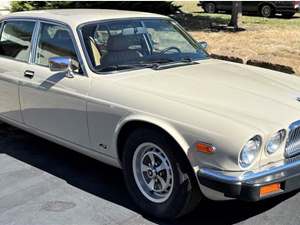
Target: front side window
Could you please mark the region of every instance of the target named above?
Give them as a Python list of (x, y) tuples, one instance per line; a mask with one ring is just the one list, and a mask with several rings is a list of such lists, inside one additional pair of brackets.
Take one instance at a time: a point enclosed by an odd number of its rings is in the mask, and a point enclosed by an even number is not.
[(8, 21), (10, 22), (5, 22), (2, 28), (1, 36), (0, 41), (0, 55), (3, 56), (26, 62), (28, 61), (30, 53), (31, 41), (35, 25), (35, 22), (25, 21)]
[[(52, 57), (70, 57), (75, 64), (79, 65), (78, 60), (73, 42), (70, 34), (67, 28), (63, 26), (52, 24), (45, 23), (41, 23), (41, 25), (37, 43), (36, 55), (35, 59), (35, 63), (39, 65), (45, 66), (49, 66), (48, 60)], [(73, 72), (79, 72), (78, 70)]]
[(81, 33), (88, 55), (93, 67), (94, 71), (99, 72), (104, 72), (117, 69), (127, 68), (133, 66), (149, 65), (151, 63), (170, 62), (174, 62), (186, 60), (191, 61), (207, 58), (207, 53), (198, 46), (196, 42), (177, 26), (174, 21), (163, 19), (146, 19), (142, 20), (121, 20), (108, 22), (96, 23), (85, 25), (81, 28)]

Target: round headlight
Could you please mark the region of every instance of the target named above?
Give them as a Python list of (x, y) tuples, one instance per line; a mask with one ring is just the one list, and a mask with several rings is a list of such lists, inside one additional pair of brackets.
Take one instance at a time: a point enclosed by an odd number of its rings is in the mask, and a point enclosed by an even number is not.
[(283, 129), (274, 134), (267, 143), (266, 146), (266, 150), (269, 155), (272, 154), (278, 150), (283, 142), (286, 136), (286, 131)]
[(261, 147), (262, 141), (261, 137), (257, 135), (249, 140), (243, 148), (241, 152), (240, 153), (239, 159), (239, 163), (242, 168), (246, 168), (252, 165), (252, 164), (255, 160), (258, 154)]

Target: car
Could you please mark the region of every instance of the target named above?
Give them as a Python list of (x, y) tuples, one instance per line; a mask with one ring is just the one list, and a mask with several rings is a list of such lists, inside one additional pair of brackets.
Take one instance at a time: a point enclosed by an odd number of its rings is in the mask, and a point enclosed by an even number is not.
[[(200, 204), (204, 197), (217, 201), (234, 199), (257, 201), (300, 189), (300, 79), (294, 76), (257, 67), (212, 59), (205, 50), (206, 43), (196, 41), (175, 21), (168, 17), (150, 13), (109, 10), (85, 9), (62, 9), (12, 13), (1, 19), (0, 46), (0, 119), (14, 126), (94, 158), (102, 162), (122, 169), (126, 185), (133, 200), (144, 213), (160, 218), (173, 219), (185, 215)], [(97, 171), (102, 174), (110, 171)]]
[[(242, 4), (242, 9), (243, 13), (256, 13), (262, 16), (262, 17), (266, 17), (268, 18), (273, 16), (276, 14), (280, 14), (285, 18), (292, 18), (299, 9), (300, 7), (300, 1), (243, 1)], [(232, 6), (232, 1), (200, 1), (197, 6), (201, 6), (206, 13), (216, 13), (220, 11), (231, 12)]]

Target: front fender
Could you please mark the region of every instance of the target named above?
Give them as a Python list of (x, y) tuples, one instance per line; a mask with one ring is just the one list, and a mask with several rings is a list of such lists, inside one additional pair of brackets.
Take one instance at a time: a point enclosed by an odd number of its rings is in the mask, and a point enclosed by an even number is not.
[[(120, 132), (124, 126), (130, 122), (143, 122), (148, 123), (152, 125), (154, 125), (162, 129), (170, 135), (177, 143), (183, 150), (187, 155), (189, 149), (189, 145), (187, 141), (185, 139), (175, 128), (175, 127), (168, 122), (158, 118), (149, 115), (133, 114), (135, 115), (130, 115), (120, 120), (117, 126), (116, 127), (113, 138), (113, 142), (112, 145), (114, 149), (118, 152), (117, 145), (118, 139)], [(120, 158), (118, 154), (118, 159), (120, 163)]]

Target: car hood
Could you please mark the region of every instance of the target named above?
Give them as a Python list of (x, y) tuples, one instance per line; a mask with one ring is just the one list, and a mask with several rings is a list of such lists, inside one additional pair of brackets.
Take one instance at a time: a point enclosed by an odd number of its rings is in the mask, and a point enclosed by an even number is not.
[(256, 67), (239, 64), (217, 60), (210, 59), (201, 61), (194, 65), (190, 65), (157, 70), (147, 69), (140, 71), (136, 71), (128, 76), (122, 76), (122, 79), (117, 80), (118, 83), (135, 90), (157, 96), (180, 103), (221, 115), (246, 124), (250, 124), (259, 128), (263, 124), (284, 126), (296, 120), (300, 119), (300, 102), (297, 101), (297, 97), (300, 97), (300, 79), (295, 76), (290, 75)]

